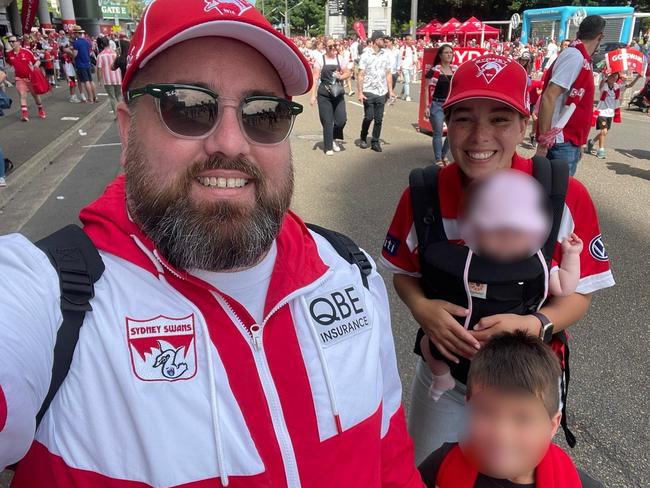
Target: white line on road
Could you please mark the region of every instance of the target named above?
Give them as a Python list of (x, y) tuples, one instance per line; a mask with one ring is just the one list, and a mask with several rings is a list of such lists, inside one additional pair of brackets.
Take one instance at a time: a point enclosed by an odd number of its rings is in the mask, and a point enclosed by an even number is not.
[(81, 146), (84, 148), (94, 148), (99, 147), (118, 146), (122, 144), (119, 142), (115, 143), (109, 143), (99, 144), (87, 145)]
[(363, 105), (357, 102), (351, 101), (348, 102), (352, 104), (360, 107), (363, 108)]
[(77, 121), (81, 118), (79, 117), (75, 117), (65, 116), (60, 119), (60, 120), (65, 121)]

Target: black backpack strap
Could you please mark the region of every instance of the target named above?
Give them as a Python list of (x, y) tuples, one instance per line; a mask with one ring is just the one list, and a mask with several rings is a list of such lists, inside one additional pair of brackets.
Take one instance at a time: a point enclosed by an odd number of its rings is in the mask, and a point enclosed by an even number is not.
[(48, 392), (36, 417), (36, 427), (38, 428), (42, 418), (68, 373), (86, 311), (93, 310), (89, 302), (94, 296), (94, 284), (101, 276), (105, 268), (102, 259), (93, 243), (82, 229), (76, 225), (69, 225), (42, 239), (34, 244), (47, 255), (58, 274), (60, 280), (62, 323), (58, 331), (55, 345), (51, 381)]
[(569, 174), (568, 166), (564, 161), (554, 160), (549, 161), (547, 158), (539, 156), (533, 156), (533, 175), (537, 181), (541, 184), (550, 200), (552, 215), (552, 224), (551, 231), (547, 240), (543, 247), (543, 253), (549, 265), (554, 253), (565, 204), (566, 193), (568, 188)]
[(356, 265), (359, 269), (364, 287), (369, 289), (368, 278), (372, 270), (372, 265), (365, 254), (352, 239), (338, 232), (318, 226), (318, 225), (307, 223), (306, 225), (309, 229), (325, 238), (340, 256), (345, 259), (348, 263)]
[(413, 218), (418, 241), (418, 247), (422, 256), (422, 251), (429, 243), (436, 242), (444, 242), (448, 240), (444, 229), (440, 206), (438, 187), (438, 177), (440, 169), (437, 165), (431, 165), (424, 168), (416, 168), (412, 170), (409, 176), (409, 183), (413, 213)]

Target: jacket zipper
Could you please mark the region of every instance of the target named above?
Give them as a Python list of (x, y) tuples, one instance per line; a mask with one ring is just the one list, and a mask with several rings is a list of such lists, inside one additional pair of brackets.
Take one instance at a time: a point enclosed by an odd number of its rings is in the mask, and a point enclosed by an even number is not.
[(256, 324), (247, 327), (233, 309), (230, 304), (220, 293), (214, 292), (219, 302), (225, 306), (232, 317), (239, 326), (241, 332), (249, 337), (254, 359), (258, 370), (269, 409), (276, 438), (279, 444), (284, 465), (288, 488), (300, 488), (301, 486), (294, 450), (282, 410), (279, 396), (268, 365), (268, 360), (263, 348), (263, 328), (273, 315), (298, 295), (310, 289), (321, 285), (330, 278), (331, 274), (328, 270), (321, 278), (302, 288), (288, 295), (273, 308), (263, 321), (262, 325)]

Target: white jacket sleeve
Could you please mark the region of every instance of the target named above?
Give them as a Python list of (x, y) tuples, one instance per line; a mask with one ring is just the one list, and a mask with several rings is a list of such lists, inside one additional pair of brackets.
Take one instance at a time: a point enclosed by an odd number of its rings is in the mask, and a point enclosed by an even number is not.
[(34, 439), (35, 431), (35, 417), (47, 393), (50, 381), (56, 335), (62, 320), (60, 309), (60, 291), (58, 277), (47, 256), (22, 235), (14, 234), (0, 237), (0, 469), (20, 460), (26, 453)]

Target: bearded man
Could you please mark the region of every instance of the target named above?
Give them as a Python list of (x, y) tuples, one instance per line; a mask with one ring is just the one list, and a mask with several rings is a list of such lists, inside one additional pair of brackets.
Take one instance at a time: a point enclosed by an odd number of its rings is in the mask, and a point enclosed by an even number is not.
[[(370, 258), (360, 251), (342, 252), (351, 241), (324, 229), (311, 230), (289, 209), (294, 185), (289, 136), (296, 116), (303, 108), (290, 97), (308, 92), (312, 81), (309, 66), (294, 44), (271, 26), (252, 5), (242, 0), (154, 0), (146, 9), (132, 41), (123, 87), (124, 101), (117, 109), (124, 171), (98, 199), (80, 212), (84, 235), (99, 252), (99, 272), (87, 273), (93, 259), (79, 260), (82, 244), (60, 245), (47, 254), (18, 233), (0, 238), (0, 349), (0, 464), (18, 463), (13, 487), (312, 487), (422, 487), (406, 431), (385, 286)], [(71, 314), (81, 319), (74, 342), (66, 334)], [(67, 349), (72, 360), (61, 374), (59, 348)], [(94, 281), (86, 303), (80, 298)]]

